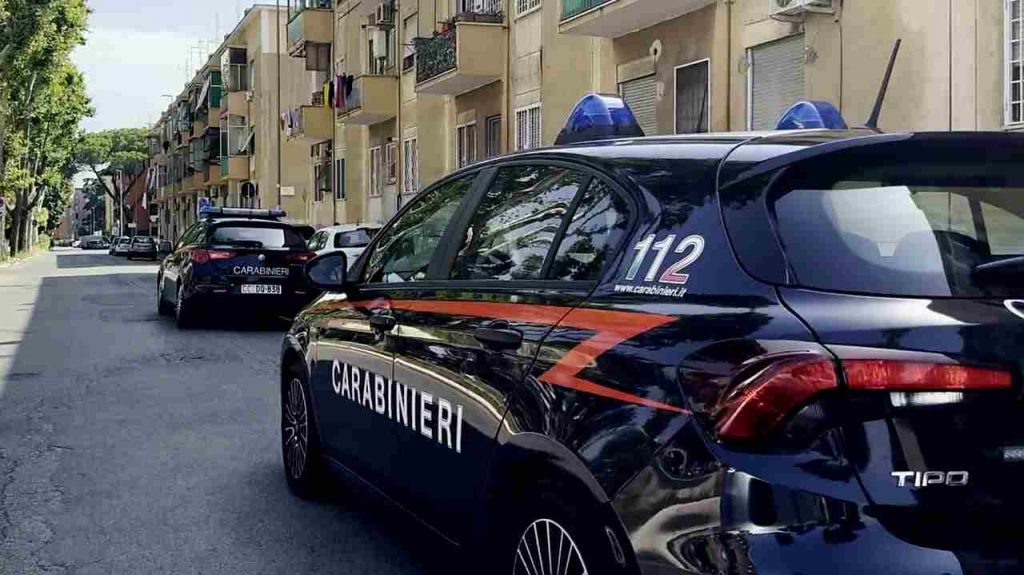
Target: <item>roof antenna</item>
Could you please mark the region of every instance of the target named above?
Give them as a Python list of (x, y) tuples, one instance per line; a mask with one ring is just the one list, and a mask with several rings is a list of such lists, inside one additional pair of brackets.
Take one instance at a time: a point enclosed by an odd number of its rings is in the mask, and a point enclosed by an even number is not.
[(901, 45), (901, 39), (898, 38), (895, 43), (890, 58), (875, 104), (870, 117), (866, 123), (866, 127), (878, 131), (877, 125), (895, 62), (898, 53)]

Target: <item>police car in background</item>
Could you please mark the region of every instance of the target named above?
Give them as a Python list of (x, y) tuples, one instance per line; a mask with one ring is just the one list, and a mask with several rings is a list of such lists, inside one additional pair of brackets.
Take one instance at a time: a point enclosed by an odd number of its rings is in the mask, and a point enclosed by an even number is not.
[(315, 292), (308, 287), (303, 275), (303, 265), (313, 257), (300, 230), (279, 220), (287, 215), (283, 211), (234, 208), (207, 207), (200, 213), (200, 219), (182, 234), (172, 253), (164, 259), (158, 272), (156, 293), (158, 310), (161, 314), (174, 315), (179, 327), (189, 327), (199, 319), (221, 313), (240, 312), (269, 316), (294, 314), (314, 297)]
[[(329, 471), (369, 484), (452, 541), (476, 553), (475, 573), (634, 573), (975, 574), (1023, 572), (1019, 536), (1024, 509), (1024, 401), (1021, 394), (1024, 318), (1024, 136), (1001, 133), (883, 133), (840, 129), (613, 139), (521, 153), (470, 166), (427, 188), (384, 227), (350, 271), (342, 254), (324, 254), (306, 265), (307, 276), (326, 292), (299, 315), (284, 341), (280, 382), (284, 471), (289, 487), (302, 497), (318, 493)], [(594, 95), (581, 102), (561, 140), (637, 133), (624, 103)], [(787, 118), (794, 123), (819, 126), (832, 114), (820, 104), (802, 103)]]

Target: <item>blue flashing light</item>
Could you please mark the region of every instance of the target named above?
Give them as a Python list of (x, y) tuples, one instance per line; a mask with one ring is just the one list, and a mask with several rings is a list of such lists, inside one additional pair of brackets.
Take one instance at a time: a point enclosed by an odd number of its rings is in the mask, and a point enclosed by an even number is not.
[(555, 142), (555, 145), (564, 145), (580, 142), (611, 139), (616, 138), (643, 137), (644, 133), (626, 102), (620, 96), (592, 93), (582, 98), (573, 110)]
[(847, 124), (836, 107), (829, 102), (819, 101), (800, 101), (795, 104), (784, 113), (775, 127), (780, 130), (805, 129), (848, 129)]

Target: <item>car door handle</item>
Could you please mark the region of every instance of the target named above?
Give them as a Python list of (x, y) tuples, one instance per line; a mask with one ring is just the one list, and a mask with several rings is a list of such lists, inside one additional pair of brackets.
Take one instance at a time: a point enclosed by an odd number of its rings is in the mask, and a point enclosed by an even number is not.
[(377, 331), (383, 331), (385, 332), (390, 331), (396, 326), (396, 321), (394, 317), (390, 315), (374, 315), (369, 318), (369, 324), (372, 330)]
[(474, 337), (483, 345), (490, 348), (500, 350), (513, 350), (517, 349), (521, 346), (523, 338), (523, 333), (517, 330), (505, 327), (479, 327), (474, 330)]

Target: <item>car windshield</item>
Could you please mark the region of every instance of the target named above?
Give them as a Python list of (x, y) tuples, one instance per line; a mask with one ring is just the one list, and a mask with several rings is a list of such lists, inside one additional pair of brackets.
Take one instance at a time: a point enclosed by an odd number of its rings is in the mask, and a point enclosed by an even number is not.
[(340, 232), (335, 235), (334, 240), (334, 248), (355, 248), (367, 246), (378, 230), (375, 228), (360, 228), (360, 229), (344, 232)]
[(796, 167), (773, 192), (770, 201), (780, 238), (798, 285), (819, 289), (889, 295), (940, 297), (1020, 296), (1024, 282), (1024, 267), (1015, 258), (1024, 255), (1024, 178), (1009, 153), (989, 151), (983, 158), (969, 151), (938, 148), (926, 151), (910, 146), (898, 146), (888, 150), (840, 155), (816, 165)]
[(146, 237), (141, 237), (133, 239), (133, 243), (139, 245), (152, 245), (154, 241), (150, 238)]
[(301, 234), (291, 227), (281, 226), (225, 225), (214, 228), (209, 241), (210, 245), (262, 248), (300, 248), (305, 246), (305, 241)]

